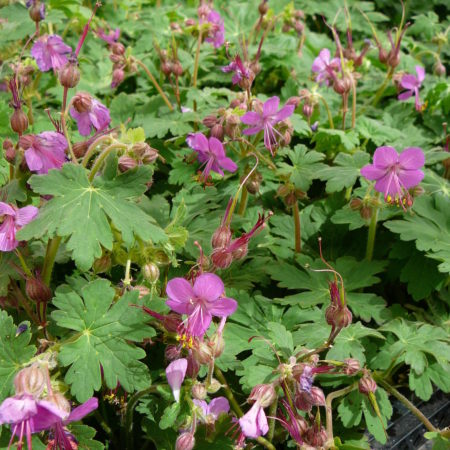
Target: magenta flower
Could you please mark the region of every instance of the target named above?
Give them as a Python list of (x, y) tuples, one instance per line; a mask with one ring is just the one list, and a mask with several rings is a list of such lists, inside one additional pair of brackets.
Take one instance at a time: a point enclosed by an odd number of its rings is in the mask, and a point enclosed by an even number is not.
[(48, 131), (35, 135), (27, 135), (20, 139), (20, 144), (25, 150), (25, 160), (30, 171), (34, 171), (40, 174), (47, 174), (49, 170), (55, 168), (59, 170), (66, 161), (66, 155), (65, 150), (67, 149), (68, 145), (67, 141), (63, 134), (52, 131)]
[(4, 218), (0, 226), (0, 251), (10, 251), (16, 248), (20, 244), (16, 239), (16, 232), (35, 218), (38, 213), (38, 208), (30, 205), (20, 209), (13, 205), (1, 202), (0, 203), (0, 217)]
[(100, 131), (108, 127), (111, 121), (109, 109), (96, 99), (91, 98), (88, 106), (80, 110), (75, 107), (70, 108), (70, 115), (76, 120), (79, 133), (83, 136), (88, 136), (93, 129)]
[(403, 101), (409, 99), (413, 94), (415, 97), (415, 107), (418, 112), (422, 111), (424, 104), (420, 103), (419, 90), (425, 77), (425, 69), (419, 66), (416, 66), (417, 77), (411, 74), (405, 74), (401, 79), (400, 84), (402, 88), (407, 89), (398, 96), (399, 101)]
[(223, 144), (216, 138), (210, 136), (209, 141), (203, 133), (190, 133), (187, 138), (186, 141), (189, 146), (198, 153), (198, 160), (205, 166), (202, 175), (202, 179), (206, 181), (209, 175), (211, 170), (223, 176), (224, 174), (223, 169), (234, 173), (237, 169), (236, 163), (226, 156), (225, 150)]
[(233, 72), (232, 81), (233, 85), (237, 84), (244, 79), (250, 79), (250, 72), (248, 68), (246, 68), (239, 55), (236, 55), (234, 60), (228, 65), (221, 68), (222, 72), (226, 73)]
[(201, 409), (201, 415), (200, 420), (204, 423), (209, 424), (213, 424), (218, 418), (222, 414), (226, 414), (230, 411), (230, 406), (228, 400), (224, 397), (219, 397), (212, 399), (208, 406), (207, 401), (194, 399), (193, 403)]
[(257, 400), (252, 407), (244, 416), (239, 419), (239, 424), (243, 433), (246, 437), (255, 439), (266, 434), (268, 432), (269, 428), (266, 415), (264, 409)]
[(318, 56), (313, 62), (311, 70), (316, 73), (316, 80), (320, 85), (324, 84), (328, 86), (336, 77), (335, 72), (340, 69), (340, 58), (333, 58), (330, 62), (330, 52), (327, 48), (323, 48), (320, 52)]
[(172, 390), (176, 402), (180, 402), (180, 389), (185, 377), (187, 369), (188, 363), (187, 359), (181, 358), (172, 362), (167, 366), (166, 371), (166, 376), (169, 384)]
[[(211, 10), (208, 15), (206, 21), (210, 24), (210, 28), (208, 34), (208, 36), (205, 41), (212, 44), (215, 48), (219, 48), (224, 44), (225, 40), (225, 33), (224, 22), (220, 14), (216, 10)], [(203, 20), (200, 20), (200, 23), (203, 23)]]
[(37, 400), (32, 395), (27, 394), (8, 398), (0, 405), (0, 425), (6, 424), (10, 424), (12, 429), (12, 436), (8, 448), (10, 448), (15, 435), (19, 435), (19, 441), (23, 442), (24, 435), (26, 436), (28, 447), (31, 450), (31, 435), (38, 429), (47, 429), (64, 418), (66, 413), (60, 410), (54, 403), (44, 400)]
[(117, 28), (114, 30), (110, 30), (107, 35), (104, 30), (100, 27), (97, 31), (97, 34), (99, 38), (106, 42), (110, 45), (112, 45), (117, 42), (120, 36), (120, 30), (121, 29)]
[(66, 55), (72, 51), (71, 47), (65, 44), (59, 35), (44, 35), (37, 40), (31, 49), (31, 56), (35, 59), (39, 69), (43, 72), (47, 71), (51, 69), (58, 70), (68, 62), (68, 59)]
[(247, 135), (254, 135), (261, 131), (264, 131), (264, 143), (266, 148), (273, 154), (272, 147), (276, 146), (278, 142), (277, 135), (281, 138), (284, 137), (273, 127), (278, 123), (286, 119), (292, 115), (295, 109), (295, 105), (286, 105), (278, 111), (280, 99), (276, 96), (270, 98), (263, 104), (262, 111), (258, 112), (252, 111), (248, 112), (241, 117), (242, 122), (247, 125), (251, 125), (251, 128), (244, 129), (243, 133)]
[(366, 165), (360, 170), (361, 174), (369, 180), (376, 180), (375, 189), (379, 192), (384, 193), (385, 200), (389, 202), (395, 201), (400, 203), (403, 207), (412, 205), (412, 200), (408, 190), (420, 183), (424, 176), (424, 172), (420, 168), (425, 164), (425, 156), (421, 148), (415, 147), (411, 147), (406, 149), (399, 155), (394, 147), (385, 146), (376, 149), (373, 159), (373, 164)]
[(224, 285), (220, 277), (212, 273), (204, 273), (196, 279), (193, 286), (183, 278), (176, 278), (169, 281), (166, 289), (168, 297), (167, 304), (173, 311), (187, 315), (187, 330), (190, 335), (195, 336), (203, 336), (210, 325), (213, 316), (220, 317), (226, 317), (234, 313), (237, 307), (237, 303), (234, 299), (223, 297), (224, 291)]

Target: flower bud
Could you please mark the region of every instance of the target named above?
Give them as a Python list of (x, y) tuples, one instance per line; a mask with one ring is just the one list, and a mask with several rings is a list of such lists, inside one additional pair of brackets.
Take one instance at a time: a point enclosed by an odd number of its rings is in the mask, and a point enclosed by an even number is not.
[(264, 408), (272, 404), (275, 400), (277, 396), (275, 389), (273, 384), (259, 384), (253, 388), (249, 397), (248, 398), (248, 402), (257, 402)]
[(119, 158), (118, 165), (118, 167), (121, 172), (125, 172), (129, 170), (133, 169), (138, 166), (138, 164), (134, 158), (130, 157), (131, 156), (124, 155)]
[(172, 63), (169, 61), (163, 61), (161, 64), (161, 71), (165, 74), (163, 75), (169, 76), (172, 72)]
[(122, 62), (123, 61), (123, 57), (119, 55), (111, 54), (110, 53), (109, 58), (114, 64), (118, 64)]
[(44, 283), (39, 275), (35, 277), (26, 277), (26, 286), (25, 288), (27, 296), (34, 302), (39, 303), (43, 302), (44, 303), (48, 302), (52, 297), (52, 292), (50, 288)]
[(222, 141), (224, 136), (224, 130), (223, 126), (218, 123), (211, 128), (211, 131), (210, 136)]
[(176, 441), (175, 450), (191, 450), (194, 448), (195, 444), (195, 438), (193, 434), (189, 432), (185, 432), (180, 435), (179, 436)]
[(290, 97), (286, 102), (286, 105), (294, 105), (296, 109), (300, 104), (302, 99), (298, 96), (292, 96), (294, 97)]
[(207, 391), (206, 387), (204, 383), (196, 383), (192, 386), (191, 391), (192, 395), (194, 399), (203, 400), (207, 397)]
[(28, 394), (38, 397), (42, 394), (46, 384), (46, 378), (44, 373), (42, 369), (37, 365), (33, 365), (20, 370), (17, 374), (14, 379), (14, 383), (15, 389), (17, 395)]
[(189, 18), (185, 20), (185, 26), (187, 27), (191, 27), (196, 25), (196, 23), (195, 19), (191, 18)]
[(113, 54), (120, 56), (124, 55), (126, 49), (125, 49), (124, 45), (119, 42), (116, 42), (111, 45), (111, 50)]
[(80, 72), (78, 68), (78, 64), (75, 57), (73, 61), (69, 60), (60, 70), (58, 76), (59, 74), (59, 80), (61, 85), (66, 88), (73, 88), (79, 83), (80, 79)]
[(142, 268), (142, 272), (145, 279), (147, 281), (152, 284), (156, 283), (159, 279), (160, 273), (159, 269), (157, 265), (153, 263), (146, 263)]
[(39, 22), (45, 18), (45, 4), (38, 1), (34, 2), (30, 8), (29, 13), (30, 18), (35, 22)]
[(65, 412), (66, 414), (66, 418), (70, 415), (71, 409), (71, 407), (69, 401), (60, 393), (57, 392), (50, 395), (48, 395), (43, 399), (50, 402), (54, 404), (61, 411)]
[(104, 273), (110, 270), (112, 264), (110, 255), (106, 254), (104, 254), (104, 255), (94, 261), (93, 268), (93, 269), (95, 273)]
[(232, 258), (238, 260), (242, 259), (246, 257), (248, 253), (248, 244), (246, 243), (242, 244), (242, 245), (232, 252)]
[(209, 6), (205, 4), (201, 4), (198, 9), (197, 11), (200, 18), (206, 18), (209, 14), (211, 11), (210, 7)]
[(214, 250), (215, 249), (221, 249), (227, 246), (231, 240), (232, 234), (229, 227), (227, 226), (220, 226), (214, 233), (212, 237), (211, 244)]
[(14, 164), (15, 162), (16, 153), (15, 148), (12, 141), (8, 138), (6, 138), (3, 142), (3, 146), (5, 157), (5, 158), (10, 164)]
[(81, 141), (73, 144), (72, 149), (76, 158), (80, 158), (84, 156), (89, 146), (89, 145), (88, 141)]
[(181, 353), (181, 349), (178, 346), (174, 345), (168, 345), (165, 349), (165, 357), (168, 361), (172, 361), (180, 358)]
[(125, 74), (122, 68), (117, 68), (113, 70), (112, 77), (111, 88), (114, 88), (120, 85), (123, 81), (125, 77)]
[(323, 392), (319, 387), (313, 386), (311, 389), (310, 393), (311, 397), (311, 402), (316, 406), (324, 406), (326, 402), (325, 401), (325, 396)]
[(425, 189), (420, 185), (416, 185), (411, 191), (411, 195), (412, 193), (413, 197), (417, 197), (423, 195), (425, 193)]
[(314, 111), (314, 106), (307, 103), (306, 102), (303, 106), (302, 111), (304, 115), (308, 118), (311, 117)]
[(350, 208), (354, 211), (360, 210), (362, 206), (362, 200), (358, 198), (352, 198), (350, 202)]
[(344, 373), (347, 375), (353, 375), (361, 370), (361, 368), (360, 364), (358, 360), (353, 358), (349, 358), (344, 360), (345, 364), (344, 369)]
[(298, 20), (297, 20), (295, 21), (294, 22), (294, 29), (298, 32), (296, 33), (301, 34), (303, 32), (304, 28), (304, 26), (302, 22)]
[(179, 328), (182, 322), (181, 317), (179, 314), (175, 313), (172, 312), (164, 316), (164, 318), (162, 321), (164, 328), (169, 332), (171, 332), (176, 333)]
[(380, 45), (379, 44), (378, 49), (379, 50), (378, 57), (379, 61), (383, 64), (385, 64), (387, 63), (388, 55), (387, 51)]
[(434, 73), (438, 76), (445, 76), (446, 74), (446, 69), (445, 67), (439, 59), (434, 65), (433, 67)]
[(75, 110), (79, 113), (85, 113), (90, 111), (92, 107), (92, 98), (90, 94), (81, 92), (82, 93), (77, 93), (73, 98), (72, 104)]
[(209, 115), (205, 117), (202, 122), (206, 127), (211, 128), (215, 125), (217, 124), (217, 117), (214, 115)]
[(206, 365), (210, 363), (213, 359), (212, 350), (205, 341), (198, 341), (197, 345), (193, 348), (193, 356), (198, 363), (202, 365)]
[(267, 0), (262, 0), (258, 7), (258, 10), (261, 16), (263, 16), (268, 12), (269, 6), (267, 2)]
[(224, 249), (222, 248), (218, 248), (213, 251), (213, 252), (211, 256), (211, 260), (214, 266), (221, 269), (225, 269), (229, 267), (231, 264), (233, 260), (233, 256)]
[(172, 70), (175, 76), (179, 77), (180, 76), (183, 74), (183, 68), (180, 62), (179, 61), (175, 61), (173, 64)]
[(306, 442), (314, 448), (322, 448), (328, 438), (326, 431), (323, 427), (319, 427), (315, 425), (315, 426), (309, 428), (306, 432), (304, 436)]
[(370, 206), (364, 205), (360, 210), (360, 215), (362, 219), (369, 220), (372, 216), (372, 209)]
[(375, 392), (377, 388), (377, 384), (376, 383), (371, 376), (367, 373), (359, 380), (358, 385), (359, 392), (363, 394), (368, 395), (369, 393), (373, 393)]
[(220, 390), (222, 386), (220, 382), (217, 379), (213, 378), (212, 378), (210, 383), (208, 387), (207, 388), (207, 392), (210, 394), (214, 394)]
[(388, 55), (387, 59), (387, 63), (390, 67), (394, 68), (398, 66), (400, 62), (400, 55), (398, 51), (392, 50), (391, 50)]
[(209, 343), (212, 348), (212, 352), (214, 357), (217, 358), (221, 356), (224, 350), (225, 346), (225, 342), (222, 333), (214, 333)]
[(17, 108), (19, 109), (15, 109), (10, 119), (10, 123), (12, 130), (20, 135), (24, 133), (27, 130), (28, 126), (28, 120), (27, 116), (21, 108)]

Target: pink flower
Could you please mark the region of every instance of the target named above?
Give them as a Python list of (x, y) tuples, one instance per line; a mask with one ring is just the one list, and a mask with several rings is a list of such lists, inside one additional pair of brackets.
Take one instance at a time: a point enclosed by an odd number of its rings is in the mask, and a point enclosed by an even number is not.
[(220, 277), (212, 273), (204, 273), (196, 279), (193, 286), (183, 278), (176, 278), (169, 281), (166, 289), (168, 297), (167, 304), (173, 311), (187, 315), (187, 330), (190, 335), (195, 336), (203, 336), (210, 325), (213, 316), (220, 317), (226, 317), (234, 313), (237, 307), (237, 303), (234, 299), (223, 297), (224, 291), (224, 285)]
[(67, 141), (63, 134), (52, 131), (48, 131), (35, 135), (31, 135), (23, 136), (20, 141), (20, 145), (25, 149), (25, 158), (27, 165), (31, 171), (35, 171), (39, 174), (47, 174), (49, 170), (55, 168), (59, 170), (66, 161), (66, 157), (65, 150), (67, 149), (68, 145)]
[(201, 416), (200, 420), (205, 423), (209, 424), (213, 424), (218, 418), (222, 414), (226, 414), (230, 411), (230, 406), (228, 400), (224, 397), (219, 397), (212, 399), (208, 406), (207, 401), (194, 399), (193, 403), (201, 409)]
[(399, 202), (404, 208), (405, 204), (412, 206), (412, 200), (408, 190), (420, 183), (424, 176), (423, 171), (419, 169), (425, 164), (425, 156), (421, 148), (415, 147), (407, 148), (399, 155), (394, 147), (385, 146), (376, 149), (373, 159), (373, 164), (366, 165), (361, 170), (361, 174), (369, 180), (376, 180), (375, 189), (379, 192), (384, 193), (385, 200)]
[(249, 69), (245, 67), (239, 55), (236, 55), (234, 60), (228, 65), (221, 68), (222, 72), (226, 73), (233, 72), (232, 81), (233, 85), (237, 84), (244, 79), (250, 79), (250, 73)]
[(0, 405), (0, 425), (7, 424), (11, 424), (12, 428), (12, 437), (8, 448), (10, 448), (14, 435), (18, 435), (21, 443), (25, 434), (27, 440), (28, 448), (31, 449), (31, 434), (35, 432), (39, 429), (47, 429), (56, 423), (62, 420), (66, 413), (58, 408), (54, 403), (44, 400), (37, 400), (32, 395), (27, 394), (8, 398)]
[(169, 384), (172, 390), (176, 402), (180, 402), (180, 389), (185, 377), (188, 363), (187, 359), (181, 358), (172, 362), (167, 366), (166, 371), (166, 376)]
[(186, 141), (189, 146), (198, 153), (198, 160), (205, 165), (202, 175), (202, 179), (206, 181), (209, 175), (211, 170), (223, 176), (224, 174), (222, 168), (230, 172), (234, 172), (238, 169), (236, 163), (226, 156), (225, 150), (223, 144), (216, 138), (210, 136), (209, 141), (203, 133), (190, 133), (187, 138)]
[(246, 437), (255, 439), (266, 434), (268, 432), (269, 428), (266, 415), (264, 409), (257, 400), (252, 407), (244, 416), (239, 419), (239, 424), (241, 428), (243, 433)]
[[(221, 47), (225, 41), (225, 35), (224, 22), (220, 14), (216, 10), (211, 10), (208, 15), (206, 20), (210, 25), (210, 29), (208, 33), (208, 37), (204, 40), (207, 42), (213, 44), (214, 47), (217, 48)], [(200, 23), (203, 23), (203, 20), (200, 20)]]
[(0, 203), (0, 216), (3, 216), (3, 222), (0, 226), (0, 251), (10, 251), (16, 248), (19, 243), (16, 239), (16, 232), (35, 218), (39, 210), (35, 207), (30, 205), (20, 209), (13, 205), (1, 202)]
[(47, 71), (51, 69), (58, 70), (68, 62), (66, 55), (72, 51), (71, 47), (65, 44), (60, 36), (56, 35), (44, 35), (36, 41), (31, 50), (31, 56), (35, 59), (39, 69), (43, 72)]
[(409, 99), (413, 94), (415, 97), (415, 107), (418, 112), (422, 111), (424, 105), (420, 103), (419, 90), (425, 77), (425, 69), (419, 66), (416, 66), (417, 77), (411, 74), (405, 74), (401, 79), (400, 84), (402, 88), (407, 89), (398, 96), (399, 101), (403, 101)]
[(313, 62), (311, 70), (317, 74), (316, 80), (320, 85), (324, 84), (328, 86), (336, 77), (335, 73), (340, 67), (340, 58), (333, 58), (330, 62), (330, 51), (325, 48), (320, 51), (318, 56)]
[(70, 108), (70, 115), (76, 120), (79, 133), (83, 136), (88, 136), (91, 132), (93, 128), (97, 131), (100, 131), (108, 127), (111, 121), (110, 114), (108, 108), (94, 98), (91, 98), (88, 106), (80, 110), (75, 107)]
[(278, 111), (280, 101), (279, 97), (275, 96), (268, 99), (262, 106), (262, 110), (258, 112), (252, 111), (248, 112), (241, 117), (242, 123), (253, 126), (244, 130), (243, 133), (247, 135), (254, 135), (261, 131), (264, 131), (264, 143), (266, 148), (272, 152), (272, 147), (276, 146), (278, 142), (276, 134), (281, 138), (284, 137), (273, 127), (278, 123), (286, 119), (292, 115), (295, 109), (295, 105), (286, 105)]
[(107, 35), (104, 30), (100, 27), (97, 31), (97, 36), (106, 42), (110, 45), (112, 45), (117, 42), (120, 36), (120, 30), (121, 29), (117, 28), (114, 30), (110, 30)]

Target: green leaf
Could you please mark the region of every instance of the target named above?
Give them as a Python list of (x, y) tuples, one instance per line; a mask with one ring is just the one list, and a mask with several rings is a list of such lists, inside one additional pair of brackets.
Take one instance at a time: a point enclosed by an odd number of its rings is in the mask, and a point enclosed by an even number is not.
[(368, 430), (375, 438), (379, 442), (383, 444), (387, 441), (385, 430), (387, 426), (387, 421), (392, 415), (393, 410), (387, 394), (382, 388), (378, 387), (374, 394), (381, 416), (381, 421), (369, 400), (365, 395), (362, 404), (362, 409)]
[(175, 422), (181, 410), (180, 404), (179, 402), (175, 402), (170, 405), (166, 407), (159, 423), (160, 429), (164, 430), (174, 425)]
[(114, 303), (115, 291), (106, 280), (98, 279), (85, 285), (81, 290), (81, 297), (66, 285), (57, 290), (53, 303), (58, 309), (52, 312), (52, 318), (61, 327), (75, 331), (61, 343), (59, 359), (62, 366), (70, 366), (64, 380), (71, 385), (71, 391), (81, 403), (92, 396), (93, 392), (100, 389), (102, 380), (101, 367), (106, 385), (111, 389), (116, 388), (118, 382), (128, 392), (147, 387), (149, 383), (148, 367), (139, 360), (145, 357), (145, 351), (133, 345), (128, 341), (139, 341), (154, 335), (154, 329), (144, 326), (147, 319), (140, 309), (129, 306), (138, 303), (138, 291), (130, 291)]
[(288, 358), (292, 354), (294, 350), (292, 337), (291, 333), (286, 330), (285, 326), (279, 323), (269, 322), (267, 326), (269, 331), (269, 335), (275, 345), (283, 351)]
[(340, 191), (345, 188), (353, 187), (360, 174), (360, 169), (369, 162), (370, 156), (364, 152), (358, 151), (351, 155), (343, 153), (338, 154), (334, 161), (334, 166), (327, 167), (319, 171), (318, 178), (327, 182), (326, 187), (326, 191), (330, 193)]
[(51, 170), (48, 175), (35, 175), (30, 178), (32, 189), (39, 194), (54, 196), (40, 210), (38, 217), (19, 232), (19, 239), (27, 240), (46, 235), (50, 237), (59, 236), (68, 238), (67, 248), (73, 252), (73, 258), (80, 269), (86, 270), (91, 267), (95, 258), (99, 258), (102, 253), (102, 246), (112, 251), (113, 241), (113, 227), (120, 231), (125, 245), (129, 247), (134, 244), (135, 236), (145, 241), (162, 242), (167, 240), (165, 233), (155, 224), (153, 219), (142, 211), (134, 201), (147, 190), (146, 183), (151, 175), (151, 169), (144, 167), (128, 171), (112, 179), (106, 180), (102, 177), (96, 177), (91, 184), (88, 179), (88, 170), (79, 165), (65, 164), (60, 171)]
[(361, 117), (357, 119), (356, 128), (357, 130), (365, 139), (370, 140), (377, 146), (381, 146), (396, 139), (403, 137), (403, 133), (396, 129), (390, 127), (384, 124), (380, 121), (366, 117)]
[(327, 152), (352, 151), (359, 146), (359, 139), (355, 131), (353, 130), (344, 131), (335, 129), (326, 129), (320, 128), (313, 136), (312, 142), (316, 142), (316, 150), (320, 152)]
[(361, 405), (363, 397), (361, 393), (357, 390), (354, 390), (343, 399), (338, 406), (338, 410), (339, 416), (342, 422), (346, 428), (351, 428), (358, 425), (361, 421), (362, 416), (362, 412)]
[(102, 443), (93, 439), (96, 433), (95, 429), (86, 425), (80, 423), (70, 424), (70, 430), (74, 435), (78, 442), (78, 448), (81, 450), (102, 450), (105, 448)]
[(12, 317), (9, 316), (6, 311), (0, 311), (0, 402), (13, 392), (13, 379), (16, 373), (25, 365), (26, 365), (36, 352), (36, 348), (29, 344), (31, 337), (29, 322), (25, 322), (27, 329), (23, 332), (16, 336), (17, 328), (14, 324)]

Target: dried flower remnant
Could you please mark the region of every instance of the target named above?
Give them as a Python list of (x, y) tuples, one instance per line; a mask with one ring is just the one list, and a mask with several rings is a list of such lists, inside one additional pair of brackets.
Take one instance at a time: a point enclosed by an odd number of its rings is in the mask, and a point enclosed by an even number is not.
[(202, 180), (206, 181), (211, 171), (218, 173), (224, 177), (223, 169), (233, 173), (238, 169), (236, 163), (226, 156), (225, 150), (223, 144), (215, 137), (206, 138), (206, 136), (201, 133), (193, 133), (188, 135), (186, 141), (189, 146), (190, 147), (197, 152), (199, 161), (205, 166), (202, 175)]
[(31, 56), (35, 59), (39, 69), (43, 72), (45, 72), (51, 69), (55, 70), (55, 71), (63, 67), (68, 61), (67, 55), (72, 51), (71, 47), (65, 44), (62, 38), (58, 35), (44, 35), (37, 40), (31, 49)]
[(217, 275), (210, 273), (204, 273), (196, 279), (193, 286), (183, 278), (176, 278), (169, 281), (166, 289), (168, 297), (166, 304), (174, 311), (180, 314), (185, 314), (188, 316), (186, 329), (190, 336), (203, 336), (210, 325), (213, 317), (226, 317), (234, 313), (237, 307), (237, 302), (231, 298), (224, 297), (224, 285), (221, 279)]
[(425, 70), (420, 66), (416, 66), (416, 72), (417, 76), (410, 74), (404, 74), (400, 81), (400, 87), (407, 90), (399, 94), (398, 98), (401, 102), (408, 99), (414, 95), (415, 99), (415, 109), (419, 112), (424, 110), (425, 105), (420, 102), (419, 90), (425, 78)]
[(384, 194), (385, 201), (399, 205), (406, 209), (407, 206), (412, 206), (413, 201), (408, 189), (415, 187), (423, 180), (424, 173), (421, 169), (425, 162), (425, 156), (421, 148), (415, 147), (406, 148), (400, 155), (393, 147), (385, 146), (376, 149), (373, 159), (373, 163), (365, 166), (361, 169), (361, 174), (369, 180), (376, 180), (375, 189)]
[(11, 204), (0, 202), (0, 218), (2, 218), (2, 222), (0, 226), (0, 251), (7, 252), (15, 249), (20, 244), (16, 239), (16, 232), (20, 230), (24, 226), (33, 220), (37, 215), (39, 211), (36, 207), (30, 205), (23, 208), (18, 208)]

